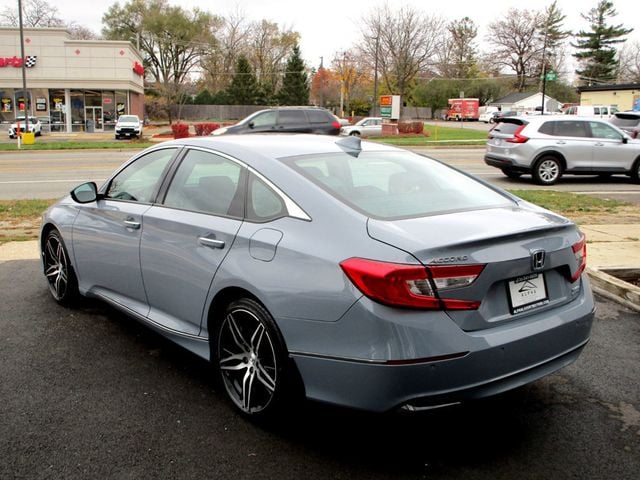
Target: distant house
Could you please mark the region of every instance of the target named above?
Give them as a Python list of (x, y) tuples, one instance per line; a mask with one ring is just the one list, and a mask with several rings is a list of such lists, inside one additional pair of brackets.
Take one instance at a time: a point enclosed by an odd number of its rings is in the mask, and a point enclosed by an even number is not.
[(635, 109), (640, 111), (640, 83), (629, 83), (625, 84), (615, 84), (577, 87), (580, 94), (580, 105), (612, 105), (616, 106), (622, 111)]
[[(542, 106), (542, 93), (519, 92), (509, 94), (506, 96), (488, 104), (488, 105), (497, 107), (502, 111), (517, 111), (521, 113), (532, 111), (540, 110)], [(545, 94), (545, 112), (557, 112), (563, 104), (553, 98)]]

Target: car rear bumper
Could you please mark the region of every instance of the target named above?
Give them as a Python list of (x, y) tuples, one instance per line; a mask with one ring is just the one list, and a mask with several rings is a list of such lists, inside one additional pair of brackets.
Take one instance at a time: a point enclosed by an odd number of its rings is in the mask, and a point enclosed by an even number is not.
[(513, 160), (509, 158), (500, 157), (495, 155), (489, 154), (485, 154), (484, 160), (487, 165), (502, 169), (510, 169), (515, 171), (519, 171), (525, 173), (530, 171), (530, 169), (517, 164)]
[[(307, 397), (314, 400), (365, 410), (382, 412), (402, 407), (412, 410), (436, 407), (497, 394), (526, 384), (556, 371), (574, 362), (589, 339), (594, 313), (593, 300), (589, 292), (585, 297), (555, 311), (542, 314), (539, 320), (475, 332), (460, 331), (458, 335), (467, 339), (468, 351), (462, 351), (458, 347), (452, 355), (401, 361), (368, 361), (290, 352), (305, 384)], [(463, 339), (442, 338), (441, 343), (454, 344)]]

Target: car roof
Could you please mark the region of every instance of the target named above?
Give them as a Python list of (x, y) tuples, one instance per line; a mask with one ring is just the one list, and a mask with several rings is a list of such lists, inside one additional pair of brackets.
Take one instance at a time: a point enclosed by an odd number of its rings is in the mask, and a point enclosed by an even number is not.
[[(263, 134), (256, 134), (209, 136), (176, 140), (162, 143), (162, 145), (177, 145), (192, 146), (212, 149), (238, 158), (244, 161), (259, 155), (264, 158), (277, 159), (295, 156), (339, 152), (344, 152), (346, 148), (337, 143), (346, 141), (344, 137), (340, 137), (324, 135), (267, 133)], [(398, 151), (398, 148), (374, 142), (360, 141), (362, 151)], [(351, 142), (359, 141), (351, 138)]]

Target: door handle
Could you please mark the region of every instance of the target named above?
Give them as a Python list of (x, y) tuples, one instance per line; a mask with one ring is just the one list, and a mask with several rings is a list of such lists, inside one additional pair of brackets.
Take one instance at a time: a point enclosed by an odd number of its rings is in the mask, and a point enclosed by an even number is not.
[(600, 142), (596, 143), (595, 142), (595, 146), (604, 146), (604, 143)]
[(124, 220), (124, 223), (127, 228), (135, 229), (139, 229), (141, 224), (131, 218), (126, 218), (128, 219)]
[(566, 141), (557, 141), (556, 144), (561, 145), (565, 145), (566, 143)]
[(199, 237), (198, 241), (201, 245), (213, 248), (221, 249), (225, 247), (225, 242), (221, 240), (217, 240), (212, 238), (204, 237)]

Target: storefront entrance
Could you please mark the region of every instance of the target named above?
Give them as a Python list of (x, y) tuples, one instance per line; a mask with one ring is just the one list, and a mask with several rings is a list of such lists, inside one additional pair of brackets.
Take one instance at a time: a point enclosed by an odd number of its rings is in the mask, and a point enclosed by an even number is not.
[(86, 106), (85, 111), (86, 131), (90, 133), (93, 132), (101, 132), (104, 130), (103, 121), (103, 107), (94, 107)]

